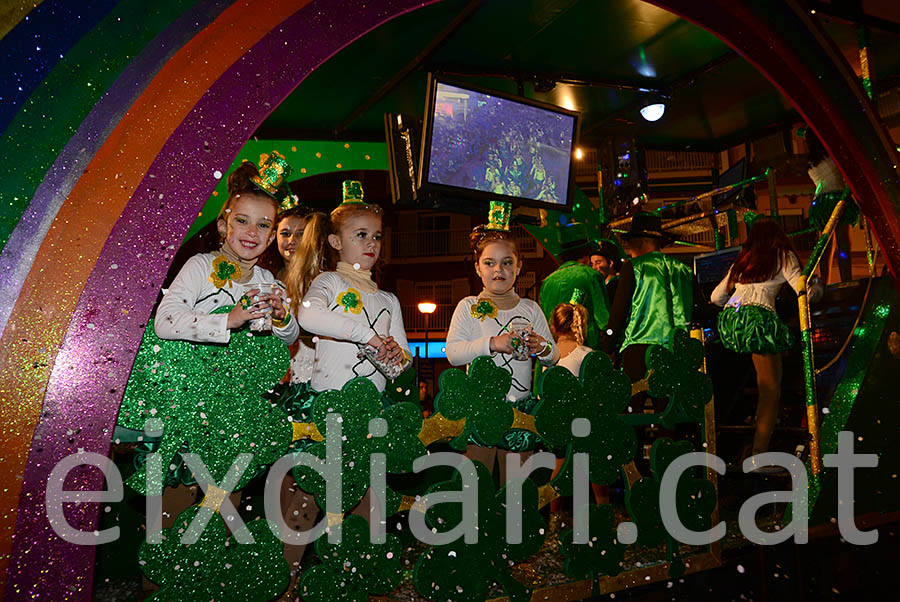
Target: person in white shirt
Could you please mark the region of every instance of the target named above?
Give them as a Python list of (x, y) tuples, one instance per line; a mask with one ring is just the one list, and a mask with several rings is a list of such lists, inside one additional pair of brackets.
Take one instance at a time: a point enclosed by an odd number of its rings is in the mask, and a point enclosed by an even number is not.
[[(515, 290), (515, 280), (523, 267), (515, 241), (502, 231), (486, 229), (479, 225), (469, 237), (475, 256), (475, 267), (484, 287), (479, 295), (466, 297), (459, 302), (453, 314), (448, 332), (446, 350), (448, 361), (455, 366), (469, 365), (477, 356), (490, 356), (496, 364), (511, 373), (511, 385), (506, 397), (508, 402), (521, 411), (530, 412), (539, 400), (531, 392), (534, 357), (543, 365), (550, 366), (556, 364), (559, 354), (540, 306), (532, 300), (519, 298)], [(504, 437), (503, 449), (480, 446), (476, 440), (470, 440), (466, 455), (481, 461), (492, 471), (496, 459), (500, 461), (501, 481), (505, 480), (505, 459), (508, 451), (521, 452), (532, 450), (536, 441), (535, 433), (513, 430)], [(530, 325), (532, 333), (524, 342), (513, 333), (515, 322)], [(526, 345), (527, 359), (516, 359), (514, 344)]]
[[(714, 290), (711, 296), (712, 303), (725, 308), (718, 316), (718, 330), (723, 346), (736, 353), (751, 354), (756, 372), (759, 395), (756, 416), (756, 425), (752, 448), (752, 456), (767, 451), (777, 417), (780, 399), (782, 372), (782, 353), (793, 345), (795, 339), (789, 329), (775, 312), (775, 297), (785, 281), (796, 291), (801, 273), (801, 267), (790, 241), (778, 223), (771, 219), (760, 217), (753, 224), (741, 252), (725, 277)], [(817, 290), (810, 295), (812, 301), (821, 291)]]

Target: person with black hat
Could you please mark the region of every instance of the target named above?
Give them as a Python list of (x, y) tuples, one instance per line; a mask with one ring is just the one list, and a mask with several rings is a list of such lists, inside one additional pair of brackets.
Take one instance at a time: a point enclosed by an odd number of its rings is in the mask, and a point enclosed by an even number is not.
[(599, 239), (599, 249), (591, 255), (590, 260), (591, 267), (603, 275), (608, 297), (611, 300), (615, 298), (615, 291), (617, 287), (619, 278), (619, 271), (621, 267), (623, 254), (619, 246), (613, 241), (609, 239)]
[(591, 255), (599, 251), (599, 246), (589, 238), (586, 226), (579, 222), (571, 222), (560, 227), (559, 237), (561, 251), (558, 258), (563, 263), (552, 273), (543, 280), (540, 290), (539, 303), (546, 318), (550, 320), (554, 310), (559, 304), (569, 302), (576, 288), (582, 290), (585, 296), (582, 302), (588, 313), (587, 325), (584, 344), (596, 350), (600, 346), (600, 335), (606, 327), (609, 316), (609, 299), (603, 280), (603, 276), (589, 266)]
[(662, 231), (660, 216), (652, 213), (636, 213), (632, 219), (629, 232), (622, 236), (628, 244), (631, 259), (623, 263), (615, 299), (612, 304), (608, 326), (603, 337), (603, 349), (612, 355), (618, 341), (624, 337), (621, 346), (621, 367), (633, 382), (643, 379), (646, 373), (645, 355), (647, 348), (654, 344), (669, 347), (673, 330), (687, 329), (692, 321), (694, 303), (704, 298), (698, 292), (691, 268), (679, 260), (659, 252), (670, 237)]

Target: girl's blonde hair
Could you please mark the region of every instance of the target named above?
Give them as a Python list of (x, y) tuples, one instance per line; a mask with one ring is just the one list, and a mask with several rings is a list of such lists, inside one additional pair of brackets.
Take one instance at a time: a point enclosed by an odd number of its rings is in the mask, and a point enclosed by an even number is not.
[(313, 280), (323, 271), (335, 271), (340, 255), (327, 241), (329, 234), (338, 235), (349, 217), (365, 212), (371, 213), (381, 219), (382, 211), (379, 206), (366, 203), (344, 203), (332, 211), (330, 215), (320, 212), (311, 213), (308, 217), (299, 248), (289, 263), (285, 280), (287, 296), (291, 299), (291, 311), (296, 315), (301, 301)]
[(572, 337), (578, 345), (582, 345), (586, 337), (587, 311), (585, 307), (579, 303), (572, 303), (566, 302), (558, 305), (553, 311), (551, 318), (550, 328), (555, 339), (559, 340), (560, 337), (566, 335)]

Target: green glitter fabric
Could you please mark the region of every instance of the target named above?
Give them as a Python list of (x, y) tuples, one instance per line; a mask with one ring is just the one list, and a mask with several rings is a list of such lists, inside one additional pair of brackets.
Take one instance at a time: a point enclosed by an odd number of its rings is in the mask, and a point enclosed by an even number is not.
[(512, 406), (506, 401), (505, 397), (511, 383), (511, 374), (496, 365), (489, 356), (481, 356), (472, 361), (469, 367), (468, 374), (460, 369), (452, 368), (442, 372), (439, 379), (439, 391), (435, 399), (435, 409), (450, 420), (466, 419), (464, 431), (450, 443), (453, 449), (464, 450), (471, 436), (476, 443), (483, 446), (493, 446), (499, 444), (513, 423), (514, 415)]
[[(613, 368), (607, 355), (595, 350), (583, 359), (579, 378), (575, 378), (566, 368), (558, 366), (550, 368), (545, 374), (540, 384), (541, 400), (535, 411), (535, 428), (549, 447), (569, 446), (568, 453), (588, 453), (590, 458), (589, 475), (592, 482), (600, 484), (610, 484), (617, 478), (619, 467), (633, 458), (637, 447), (634, 431), (619, 415), (627, 406), (631, 397), (631, 382), (625, 374)], [(577, 438), (572, 435), (571, 424), (577, 417), (590, 420), (590, 436)]]
[[(525, 429), (510, 429), (504, 435), (497, 447), (516, 452), (532, 451), (535, 447), (539, 438), (536, 433), (530, 431)], [(511, 403), (513, 407), (523, 413), (528, 414), (532, 414), (540, 398), (530, 394), (527, 396)]]
[[(669, 438), (660, 438), (655, 441), (651, 450), (651, 471), (654, 477), (645, 477), (636, 482), (626, 494), (626, 507), (638, 529), (638, 545), (651, 546), (666, 542), (669, 559), (671, 563), (670, 576), (678, 576), (684, 571), (684, 565), (678, 554), (678, 545), (667, 533), (662, 521), (659, 500), (660, 485), (665, 471), (678, 456), (694, 451), (690, 442), (684, 440), (676, 442)], [(676, 486), (675, 504), (678, 516), (686, 528), (693, 530), (708, 530), (711, 525), (711, 515), (717, 504), (715, 485), (707, 479), (690, 477), (699, 470), (695, 467), (684, 471)]]
[[(506, 536), (506, 486), (496, 491), (492, 476), (482, 463), (475, 461), (478, 480), (477, 544), (465, 544), (461, 538), (451, 543), (432, 547), (418, 559), (414, 572), (414, 585), (421, 595), (432, 600), (465, 601), (479, 602), (487, 599), (493, 581), (497, 580), (511, 600), (529, 600), (532, 592), (510, 575), (509, 566), (535, 555), (543, 543), (546, 524), (538, 510), (538, 487), (530, 480), (519, 481), (522, 485), (522, 544), (508, 544)], [(441, 503), (428, 508), (425, 521), (437, 532), (447, 532), (460, 524), (464, 509), (461, 503)], [(433, 485), (426, 493), (462, 491), (462, 480), (457, 471), (452, 480)]]
[(565, 559), (564, 569), (567, 576), (576, 579), (593, 579), (602, 575), (614, 576), (621, 572), (625, 546), (618, 542), (613, 508), (610, 504), (582, 506), (579, 510), (588, 513), (589, 523), (589, 539), (587, 544), (573, 544), (574, 530), (564, 531), (560, 537), (560, 550)]
[(221, 516), (217, 514), (211, 518), (196, 543), (182, 546), (180, 540), (201, 507), (193, 505), (179, 515), (173, 527), (163, 530), (163, 541), (159, 544), (142, 543), (138, 553), (139, 560), (143, 573), (161, 589), (148, 599), (157, 602), (176, 600), (180, 602), (242, 602), (250, 600), (270, 600), (284, 591), (289, 583), (289, 567), (283, 556), (283, 544), (274, 533), (275, 526), (260, 518), (246, 524), (254, 544), (240, 544), (230, 538)]
[[(815, 197), (809, 209), (809, 218), (810, 226), (819, 230), (823, 230), (831, 216), (837, 203), (842, 197), (844, 193), (843, 191), (830, 192), (822, 193)], [(839, 225), (850, 225), (855, 226), (858, 222), (860, 214), (859, 208), (851, 198), (848, 198), (848, 202), (839, 221)]]
[(337, 600), (357, 602), (367, 602), (370, 595), (385, 595), (398, 587), (404, 576), (401, 558), (402, 546), (397, 535), (387, 534), (385, 544), (370, 544), (369, 524), (363, 516), (349, 515), (344, 520), (342, 525), (341, 544), (330, 544), (326, 534), (316, 540), (316, 552), (322, 563), (312, 567), (302, 574), (299, 584), (299, 591), (302, 599), (308, 602), (331, 602)]
[[(425, 448), (418, 436), (422, 423), (422, 415), (418, 405), (404, 402), (385, 406), (390, 399), (382, 395), (370, 380), (360, 377), (348, 381), (340, 391), (330, 390), (317, 396), (312, 406), (312, 419), (323, 436), (327, 436), (326, 416), (331, 413), (341, 414), (342, 452), (342, 512), (347, 512), (359, 503), (369, 486), (370, 476), (370, 455), (376, 453), (386, 454), (387, 472), (398, 473), (412, 472), (412, 461), (426, 453)], [(317, 472), (305, 466), (297, 466), (293, 471), (296, 482), (306, 491), (314, 495), (321, 507), (325, 504), (325, 482)], [(387, 436), (382, 437), (369, 436), (369, 420), (382, 417), (388, 424)], [(309, 446), (306, 451), (320, 458), (325, 459), (325, 440)], [(389, 491), (387, 512), (391, 513), (399, 506), (400, 495)]]
[[(234, 331), (227, 346), (160, 339), (154, 334), (152, 319), (145, 331), (124, 396), (118, 422), (123, 427), (141, 430), (149, 418), (162, 420), (163, 434), (157, 453), (161, 454), (163, 467), (177, 466), (177, 455), (184, 445), (200, 456), (218, 484), (240, 453), (254, 454), (251, 463), (235, 488), (240, 489), (264, 467), (274, 462), (286, 452), (291, 444), (293, 430), (285, 414), (261, 397), (266, 391), (272, 389), (289, 367), (289, 350), (282, 341), (271, 335), (257, 335), (246, 329)], [(146, 471), (142, 467), (125, 482), (139, 493), (146, 494)], [(213, 313), (228, 313), (232, 305), (218, 309)]]
[(712, 399), (713, 389), (711, 379), (701, 371), (704, 359), (704, 346), (699, 340), (691, 338), (685, 330), (677, 329), (671, 335), (672, 351), (657, 345), (649, 347), (646, 353), (646, 364), (651, 373), (648, 380), (648, 395), (658, 398), (669, 397), (669, 403), (661, 419), (663, 426), (671, 427), (675, 412), (680, 411), (688, 420), (698, 421), (703, 419), (705, 406)]
[(788, 326), (780, 319), (776, 313), (764, 307), (752, 305), (743, 305), (738, 308), (727, 306), (718, 316), (718, 330), (723, 346), (732, 351), (744, 354), (773, 354), (788, 350), (793, 346), (794, 338)]

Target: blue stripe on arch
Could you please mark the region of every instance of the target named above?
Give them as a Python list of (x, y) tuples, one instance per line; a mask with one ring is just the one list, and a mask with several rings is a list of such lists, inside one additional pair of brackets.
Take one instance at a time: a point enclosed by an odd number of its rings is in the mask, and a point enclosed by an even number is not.
[(99, 0), (92, 2), (73, 2), (65, 0), (45, 0), (25, 16), (0, 42), (0, 61), (5, 67), (0, 70), (0, 133), (4, 132), (23, 103), (65, 54), (71, 48), (112, 10), (119, 0)]

